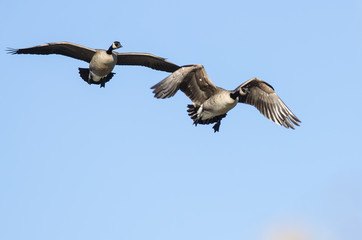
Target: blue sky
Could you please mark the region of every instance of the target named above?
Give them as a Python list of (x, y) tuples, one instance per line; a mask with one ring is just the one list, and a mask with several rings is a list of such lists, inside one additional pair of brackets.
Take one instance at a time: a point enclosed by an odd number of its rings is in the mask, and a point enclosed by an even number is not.
[[(362, 239), (362, 203), (361, 123), (362, 5), (360, 1), (171, 1), (63, 1), (56, 3), (36, 1), (2, 1), (0, 19), (3, 25), (0, 57), (2, 81), (0, 105), (2, 109), (0, 147), (0, 239), (14, 240), (27, 239), (55, 239), (192, 240), (208, 239), (289, 240), (292, 236), (310, 240)], [(155, 99), (150, 88), (169, 74), (136, 66), (116, 66), (114, 78), (103, 89), (85, 83), (78, 75), (77, 67), (87, 67), (87, 63), (61, 56), (8, 55), (4, 50), (8, 47), (19, 48), (60, 41), (68, 41), (94, 48), (107, 48), (115, 39), (123, 43), (120, 52), (148, 52), (164, 57), (178, 65), (203, 64), (211, 80), (220, 87), (232, 89), (252, 77), (258, 77), (271, 84), (284, 102), (303, 122), (294, 132), (279, 126), (266, 119), (254, 107), (239, 104), (223, 120), (219, 133), (214, 134), (210, 125), (194, 127), (186, 112), (190, 100), (181, 92), (166, 100)]]

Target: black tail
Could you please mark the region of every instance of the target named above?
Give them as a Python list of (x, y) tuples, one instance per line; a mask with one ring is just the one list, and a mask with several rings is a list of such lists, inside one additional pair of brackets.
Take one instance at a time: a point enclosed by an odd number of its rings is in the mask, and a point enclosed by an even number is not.
[(105, 77), (100, 80), (101, 81), (96, 82), (91, 79), (89, 79), (89, 69), (87, 68), (79, 68), (79, 73), (82, 79), (89, 84), (99, 84), (102, 86), (100, 87), (105, 87), (105, 83), (109, 81), (114, 75), (115, 73), (112, 72), (110, 73)]
[(221, 114), (223, 115), (216, 116), (212, 118), (203, 120), (201, 118), (197, 113), (200, 107), (201, 106), (194, 106), (193, 104), (189, 104), (188, 106), (187, 104), (188, 109), (188, 111), (187, 109), (188, 114), (194, 122), (194, 125), (201, 124), (209, 124), (221, 121), (222, 118), (226, 117), (226, 114)]
[(88, 83), (89, 83), (89, 69), (87, 68), (79, 68), (79, 73), (81, 78)]
[(199, 121), (202, 121), (199, 117), (197, 113), (198, 109), (199, 111), (200, 106), (194, 106), (193, 104), (189, 104), (188, 106), (187, 104), (188, 109), (188, 111), (187, 109), (188, 114), (194, 122), (194, 124), (196, 127), (198, 123), (203, 124)]

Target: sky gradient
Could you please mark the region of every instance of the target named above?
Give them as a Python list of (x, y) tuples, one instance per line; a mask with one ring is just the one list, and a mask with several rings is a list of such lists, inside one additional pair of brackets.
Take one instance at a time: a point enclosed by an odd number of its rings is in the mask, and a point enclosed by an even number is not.
[[(54, 4), (36, 1), (2, 1), (0, 19), (3, 25), (0, 57), (2, 77), (1, 97), (0, 178), (0, 239), (13, 240), (27, 239), (46, 240), (82, 239), (163, 240), (285, 240), (297, 236), (302, 240), (362, 240), (362, 165), (361, 161), (362, 75), (362, 3), (358, 1), (193, 1), (64, 1)], [(181, 92), (166, 100), (155, 99), (150, 88), (169, 74), (138, 66), (115, 66), (116, 74), (104, 89), (86, 83), (78, 76), (78, 67), (88, 67), (87, 63), (62, 56), (6, 55), (6, 48), (25, 48), (50, 42), (67, 41), (93, 48), (107, 48), (117, 39), (123, 46), (118, 52), (147, 52), (163, 57), (178, 65), (202, 64), (215, 85), (228, 89), (233, 89), (250, 78), (257, 77), (271, 84), (279, 96), (303, 123), (295, 130), (285, 129), (268, 120), (250, 105), (238, 104), (222, 122), (219, 133), (213, 133), (212, 125), (193, 126), (185, 108), (191, 101)]]

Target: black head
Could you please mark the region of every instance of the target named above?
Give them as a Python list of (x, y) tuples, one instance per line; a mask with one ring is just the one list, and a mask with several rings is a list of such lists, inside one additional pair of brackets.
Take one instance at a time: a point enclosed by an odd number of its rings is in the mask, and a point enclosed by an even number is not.
[(236, 91), (230, 93), (230, 97), (235, 100), (236, 100), (236, 98), (240, 96), (240, 90), (236, 90)]
[(120, 48), (123, 46), (119, 43), (121, 42), (115, 41), (109, 48), (107, 51), (107, 54), (112, 54), (112, 51), (116, 49)]
[(114, 49), (117, 49), (122, 47), (121, 43), (119, 41), (115, 41), (112, 45), (113, 50)]

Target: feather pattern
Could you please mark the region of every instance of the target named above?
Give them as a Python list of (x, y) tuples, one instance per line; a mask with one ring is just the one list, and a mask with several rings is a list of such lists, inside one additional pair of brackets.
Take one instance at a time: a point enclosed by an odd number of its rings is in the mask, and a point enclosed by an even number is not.
[(210, 97), (217, 91), (217, 87), (210, 81), (204, 68), (202, 65), (190, 65), (182, 67), (157, 84), (150, 89), (154, 89), (153, 93), (155, 93), (155, 98), (168, 98), (174, 96), (179, 89), (185, 93), (194, 103), (198, 104), (202, 103)]
[(157, 70), (169, 72), (173, 72), (180, 68), (178, 65), (172, 63), (161, 57), (159, 57), (155, 55), (147, 53), (120, 53), (114, 52), (117, 56), (117, 65), (138, 65), (148, 67)]
[(293, 124), (299, 126), (300, 121), (277, 95), (272, 87), (267, 83), (259, 79), (255, 78), (246, 82), (239, 87), (241, 92), (242, 91), (246, 92), (246, 94), (239, 97), (239, 102), (245, 103), (254, 106), (266, 117), (277, 124), (285, 127), (294, 129)]
[(50, 43), (42, 45), (27, 48), (15, 49), (10, 48), (9, 47), (8, 52), (12, 54), (37, 54), (42, 55), (57, 54), (66, 56), (80, 60), (85, 61), (89, 63), (96, 52), (96, 50), (87, 47), (72, 43), (68, 42), (58, 42), (56, 43)]

